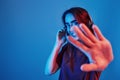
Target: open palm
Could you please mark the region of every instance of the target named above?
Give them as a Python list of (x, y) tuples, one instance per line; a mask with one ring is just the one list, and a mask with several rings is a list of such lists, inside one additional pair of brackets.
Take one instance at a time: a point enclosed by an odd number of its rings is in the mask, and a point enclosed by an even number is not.
[(80, 70), (87, 71), (103, 71), (113, 59), (113, 55), (112, 48), (110, 43), (102, 34), (98, 27), (94, 25), (92, 26), (94, 33), (94, 34), (85, 26), (87, 25), (82, 24), (78, 27), (76, 26), (72, 27), (72, 31), (73, 29), (74, 31), (82, 42), (75, 40), (72, 36), (68, 36), (68, 38), (67, 38), (70, 43), (71, 43), (79, 49), (84, 52), (84, 53), (88, 58), (90, 63), (88, 64), (83, 64), (80, 68), (82, 69)]

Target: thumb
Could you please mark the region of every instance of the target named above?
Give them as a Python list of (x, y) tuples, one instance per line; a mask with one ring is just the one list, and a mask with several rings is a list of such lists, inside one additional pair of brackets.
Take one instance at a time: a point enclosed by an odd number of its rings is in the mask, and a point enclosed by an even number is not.
[(80, 66), (82, 67), (80, 67), (82, 71), (86, 71), (87, 72), (92, 71), (96, 71), (97, 69), (97, 65), (93, 63), (89, 63), (91, 64), (84, 64)]

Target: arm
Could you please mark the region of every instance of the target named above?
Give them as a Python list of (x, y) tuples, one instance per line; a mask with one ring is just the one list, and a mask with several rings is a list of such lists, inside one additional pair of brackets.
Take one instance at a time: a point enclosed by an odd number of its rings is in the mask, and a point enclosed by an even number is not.
[(56, 62), (57, 57), (61, 47), (61, 44), (60, 44), (56, 42), (55, 46), (52, 53), (51, 54), (48, 59), (45, 70), (45, 74), (48, 74), (46, 75), (51, 74), (52, 74), (56, 72), (57, 71), (59, 67), (57, 63)]
[(55, 73), (59, 68), (59, 66), (56, 61), (59, 53), (62, 51), (60, 51), (62, 47), (62, 46), (65, 42), (65, 36), (64, 38), (65, 34), (65, 32), (66, 31), (62, 30), (60, 32), (59, 30), (57, 37), (55, 45), (52, 52), (47, 61), (46, 68), (45, 69), (45, 73), (46, 75)]

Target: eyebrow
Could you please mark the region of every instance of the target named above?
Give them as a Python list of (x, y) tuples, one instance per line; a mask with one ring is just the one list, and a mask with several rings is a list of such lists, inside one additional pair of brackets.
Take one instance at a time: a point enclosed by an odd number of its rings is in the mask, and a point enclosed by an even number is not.
[(77, 21), (78, 20), (75, 20), (71, 21), (71, 23), (73, 23)]
[[(77, 21), (78, 20), (75, 20), (71, 21), (71, 23), (73, 23)], [(64, 24), (69, 24), (67, 23), (66, 23)]]

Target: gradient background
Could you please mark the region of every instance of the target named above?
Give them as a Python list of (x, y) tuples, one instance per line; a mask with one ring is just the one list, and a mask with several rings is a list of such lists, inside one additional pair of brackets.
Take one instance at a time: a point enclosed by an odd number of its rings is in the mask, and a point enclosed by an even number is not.
[(80, 6), (86, 9), (87, 9), (93, 20), (95, 24), (97, 24), (106, 38), (109, 39), (112, 45), (114, 54), (114, 60), (102, 74), (100, 80), (118, 80), (120, 76), (119, 72), (120, 70), (120, 60), (119, 62), (120, 54), (120, 36), (119, 38), (120, 30), (120, 4), (119, 0), (0, 0), (0, 80), (57, 80), (57, 79), (59, 75), (59, 70), (56, 74), (49, 76), (44, 75), (44, 70), (46, 62), (54, 46), (54, 43), (56, 38), (56, 34), (59, 29), (63, 27), (62, 23), (61, 18), (62, 13), (67, 9), (74, 6)]

